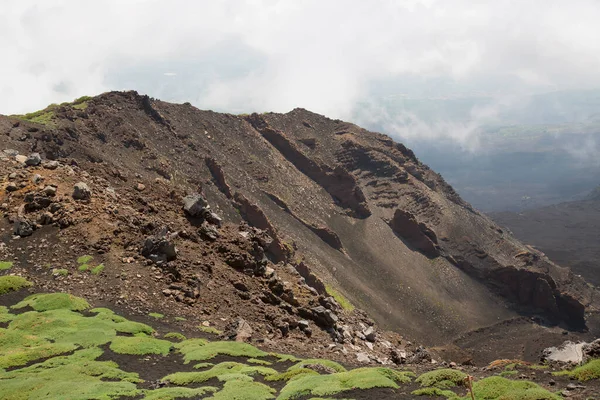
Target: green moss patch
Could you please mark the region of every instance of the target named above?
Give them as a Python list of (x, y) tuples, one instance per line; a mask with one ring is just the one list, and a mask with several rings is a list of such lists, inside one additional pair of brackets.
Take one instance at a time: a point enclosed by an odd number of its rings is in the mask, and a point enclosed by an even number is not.
[(568, 371), (562, 371), (554, 373), (554, 375), (561, 376), (568, 376), (572, 378), (576, 379), (580, 381), (587, 381), (592, 379), (596, 379), (600, 378), (600, 359), (594, 359), (581, 366), (577, 367), (572, 370)]
[(217, 335), (219, 335), (223, 332), (213, 327), (206, 327), (201, 325), (198, 327), (202, 332)]
[(345, 310), (350, 312), (354, 310), (355, 308), (346, 297), (345, 297), (339, 292), (330, 286), (326, 284), (326, 292), (335, 299), (338, 304)]
[(13, 262), (4, 261), (0, 261), (0, 271), (4, 270), (8, 270), (8, 269), (12, 268), (13, 264)]
[(167, 376), (163, 378), (163, 382), (173, 383), (172, 384), (184, 386), (196, 383), (202, 383), (214, 378), (224, 381), (226, 381), (233, 377), (234, 379), (238, 375), (243, 375), (250, 377), (257, 374), (265, 376), (276, 374), (276, 371), (268, 367), (256, 366), (251, 366), (235, 362), (224, 362), (214, 366), (208, 370), (195, 372), (178, 372)]
[(93, 259), (93, 256), (87, 255), (83, 255), (85, 256), (81, 256), (77, 259), (77, 263), (80, 265), (86, 264), (90, 263)]
[(247, 343), (224, 341), (209, 342), (199, 339), (190, 339), (174, 345), (184, 356), (185, 363), (192, 361), (203, 361), (211, 359), (219, 355), (226, 355), (236, 357), (258, 358), (267, 356), (268, 354)]
[(24, 288), (32, 286), (32, 283), (26, 279), (22, 277), (16, 276), (0, 276), (0, 295), (8, 293), (12, 291), (17, 291)]
[[(549, 391), (530, 381), (519, 381), (511, 380), (497, 376), (493, 376), (475, 382), (473, 386), (474, 395), (477, 400), (557, 400), (561, 400), (562, 397)], [(461, 399), (467, 400), (470, 399), (469, 394)]]
[(105, 268), (104, 264), (99, 264), (99, 265), (95, 267), (91, 270), (91, 274), (93, 275), (97, 275), (101, 273), (104, 269)]
[(324, 359), (306, 359), (302, 360), (287, 370), (291, 371), (297, 369), (302, 369), (308, 366), (313, 365), (317, 365), (325, 367), (332, 370), (336, 372), (343, 372), (347, 371), (345, 367), (336, 362), (330, 360)]
[(275, 390), (264, 384), (256, 382), (248, 382), (243, 380), (233, 379), (225, 383), (223, 389), (207, 399), (216, 400), (263, 400), (274, 399)]
[(168, 339), (173, 339), (178, 341), (182, 341), (188, 339), (183, 334), (176, 332), (170, 332), (164, 335), (164, 337)]
[(149, 316), (156, 319), (163, 319), (164, 317), (164, 315), (159, 313), (151, 312), (152, 313), (148, 313), (148, 317)]
[(428, 387), (426, 388), (422, 388), (416, 390), (410, 393), (416, 396), (440, 396), (445, 397), (449, 399), (456, 399), (457, 395), (453, 392), (449, 390), (446, 390), (434, 387)]
[(137, 374), (121, 371), (115, 363), (108, 361), (95, 361), (103, 352), (98, 348), (79, 351), (69, 356), (55, 357), (38, 364), (8, 372), (0, 373), (0, 387), (2, 387), (2, 398), (15, 400), (38, 399), (110, 399), (125, 396), (136, 396), (142, 392), (134, 384), (140, 381)]
[(419, 376), (415, 381), (423, 387), (437, 387), (443, 389), (460, 385), (463, 385), (467, 375), (463, 372), (452, 369), (440, 369), (428, 372), (427, 372)]
[(69, 271), (66, 269), (53, 269), (52, 274), (56, 276), (65, 276), (69, 275)]
[(387, 388), (399, 388), (398, 383), (406, 383), (411, 381), (409, 373), (396, 371), (386, 368), (359, 368), (350, 371), (324, 375), (302, 375), (290, 380), (281, 391), (278, 400), (294, 399), (306, 396), (325, 396), (334, 395), (346, 391), (358, 389)]
[(207, 386), (209, 387), (193, 388), (175, 387), (161, 388), (152, 390), (148, 390), (144, 392), (143, 400), (172, 400), (184, 398), (194, 398), (208, 394), (216, 392), (219, 388)]
[(87, 309), (91, 306), (85, 299), (65, 293), (52, 293), (48, 294), (36, 294), (29, 296), (22, 301), (11, 307), (17, 309), (23, 308), (28, 306), (37, 311), (44, 311), (58, 309), (66, 309), (74, 311), (82, 311)]
[(169, 353), (172, 347), (172, 343), (168, 341), (149, 337), (128, 337), (118, 336), (113, 339), (110, 345), (110, 348), (113, 352), (121, 354), (138, 355), (157, 354), (165, 356)]

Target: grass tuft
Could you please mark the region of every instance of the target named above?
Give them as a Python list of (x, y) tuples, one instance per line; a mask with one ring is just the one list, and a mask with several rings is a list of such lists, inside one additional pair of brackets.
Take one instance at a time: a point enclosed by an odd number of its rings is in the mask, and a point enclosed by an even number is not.
[(208, 327), (200, 325), (198, 327), (202, 332), (211, 334), (218, 335), (222, 334), (222, 331), (219, 330), (213, 327)]
[(167, 339), (173, 339), (179, 341), (183, 341), (187, 339), (183, 334), (176, 332), (170, 332), (166, 334), (163, 336)]
[(185, 398), (194, 398), (216, 392), (218, 388), (209, 386), (207, 387), (194, 388), (174, 387), (162, 388), (151, 390), (145, 390), (143, 400), (173, 400)]
[(4, 261), (0, 261), (0, 271), (4, 270), (8, 270), (8, 269), (12, 268), (13, 264), (13, 262)]
[(394, 371), (387, 368), (358, 368), (350, 371), (324, 375), (301, 375), (293, 379), (289, 380), (285, 387), (281, 390), (278, 400), (284, 400), (300, 398), (306, 396), (328, 396), (355, 389), (389, 388), (398, 389), (398, 383), (410, 382), (410, 377), (402, 372)]
[(251, 366), (235, 362), (225, 362), (218, 364), (207, 370), (195, 372), (179, 372), (168, 375), (162, 379), (163, 382), (167, 382), (172, 384), (184, 386), (192, 384), (202, 383), (214, 378), (224, 381), (229, 380), (232, 374), (237, 375), (244, 375), (248, 377), (255, 375), (267, 376), (276, 374), (276, 371), (270, 368), (261, 366)]
[(164, 315), (159, 313), (152, 312), (147, 314), (149, 315), (147, 316), (157, 319), (163, 319), (164, 317)]
[(208, 397), (207, 400), (265, 400), (274, 399), (275, 390), (259, 382), (249, 382), (237, 379), (233, 379), (227, 381), (224, 385), (223, 389), (216, 393), (212, 397)]
[(184, 356), (184, 360), (187, 364), (191, 361), (204, 361), (209, 360), (219, 355), (226, 355), (236, 357), (242, 357), (255, 358), (264, 357), (269, 354), (247, 343), (224, 341), (207, 342), (200, 339), (191, 339), (175, 344), (175, 346)]
[(104, 264), (99, 264), (99, 265), (95, 267), (91, 270), (91, 274), (93, 275), (97, 275), (101, 273), (104, 269), (105, 268)]
[(51, 293), (49, 294), (36, 294), (29, 296), (22, 301), (11, 307), (15, 309), (20, 309), (28, 306), (32, 308), (36, 311), (43, 311), (59, 309), (65, 309), (75, 311), (80, 311), (88, 309), (90, 305), (85, 299), (65, 293)]
[[(522, 400), (561, 400), (562, 397), (549, 391), (530, 381), (521, 381), (511, 380), (497, 376), (491, 376), (483, 379), (474, 383), (473, 387), (473, 391), (476, 399), (495, 400), (515, 399)], [(469, 400), (470, 396), (468, 395), (460, 399)]]
[(109, 348), (114, 352), (120, 354), (139, 355), (156, 354), (165, 356), (168, 355), (172, 347), (172, 343), (166, 340), (163, 340), (150, 337), (131, 337), (117, 336), (112, 341)]
[(592, 379), (596, 379), (600, 378), (600, 359), (594, 359), (581, 366), (577, 367), (572, 370), (561, 371), (553, 373), (553, 375), (558, 376), (568, 376), (574, 379), (581, 381), (587, 381)]
[(464, 381), (467, 376), (464, 372), (452, 369), (440, 369), (427, 372), (419, 376), (415, 381), (423, 387), (438, 387), (443, 389), (455, 386), (459, 386), (464, 384)]
[(0, 295), (8, 293), (12, 291), (17, 291), (24, 288), (32, 286), (32, 283), (26, 279), (22, 277), (16, 276), (0, 276)]
[(326, 285), (326, 292), (335, 299), (338, 304), (345, 310), (350, 312), (354, 310), (355, 308), (350, 302), (347, 298), (346, 298), (339, 292), (332, 287), (328, 285)]

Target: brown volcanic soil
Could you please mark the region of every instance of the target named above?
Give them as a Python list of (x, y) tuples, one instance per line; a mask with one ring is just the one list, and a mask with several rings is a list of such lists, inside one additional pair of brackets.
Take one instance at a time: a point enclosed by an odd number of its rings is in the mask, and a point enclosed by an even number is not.
[[(531, 333), (530, 326), (512, 322), (521, 314), (553, 325), (545, 339), (548, 345), (562, 342), (562, 326), (575, 329), (596, 327), (586, 315), (597, 310), (597, 292), (565, 268), (558, 267), (540, 253), (524, 245), (460, 199), (441, 177), (417, 160), (410, 150), (383, 135), (299, 109), (286, 114), (268, 114), (243, 117), (198, 110), (189, 104), (179, 105), (152, 100), (135, 92), (109, 93), (91, 99), (86, 110), (77, 110), (67, 105), (57, 108), (51, 125), (38, 125), (0, 115), (0, 149), (15, 149), (24, 154), (39, 151), (44, 159), (61, 161), (57, 169), (48, 169), (46, 161), (40, 166), (26, 167), (12, 156), (0, 157), (2, 187), (16, 185), (16, 191), (0, 191), (2, 210), (0, 259), (15, 259), (13, 271), (33, 278), (38, 289), (69, 291), (90, 299), (96, 306), (105, 303), (122, 307), (130, 314), (162, 313), (171, 318), (186, 317), (189, 330), (204, 320), (221, 330), (240, 315), (254, 327), (253, 342), (273, 350), (356, 362), (356, 353), (365, 352), (382, 362), (389, 362), (390, 346), (412, 350), (415, 346), (394, 332), (419, 343), (441, 346), (452, 357), (483, 363), (496, 348), (512, 358), (523, 354), (518, 342), (506, 351), (506, 342), (485, 341), (502, 321), (514, 328), (516, 338)], [(186, 218), (181, 205), (183, 195), (201, 191), (224, 222), (215, 241), (206, 240), (199, 231), (199, 220)], [(326, 298), (321, 280), (336, 288), (377, 322), (378, 339), (371, 351), (363, 339), (340, 337), (343, 326), (355, 332), (372, 323), (363, 311), (347, 312)], [(166, 225), (178, 250), (177, 259), (158, 266), (139, 254), (145, 238), (155, 235)], [(324, 304), (340, 317), (338, 333), (321, 328), (330, 328), (309, 311)], [(76, 259), (86, 253), (94, 256), (93, 265), (103, 262), (106, 267), (99, 276), (79, 271)], [(41, 224), (29, 238), (13, 237), (14, 222), (23, 220)], [(93, 193), (89, 202), (71, 198), (74, 183), (85, 181)], [(265, 252), (278, 277), (275, 281), (255, 272)], [(310, 338), (295, 327), (299, 319), (309, 319), (312, 330)], [(46, 205), (44, 187), (55, 183), (58, 192)], [(486, 355), (477, 351), (483, 343), (493, 347)], [(67, 268), (68, 276), (53, 273), (53, 268)], [(462, 351), (448, 344), (458, 337)], [(38, 173), (38, 184), (31, 180)]]

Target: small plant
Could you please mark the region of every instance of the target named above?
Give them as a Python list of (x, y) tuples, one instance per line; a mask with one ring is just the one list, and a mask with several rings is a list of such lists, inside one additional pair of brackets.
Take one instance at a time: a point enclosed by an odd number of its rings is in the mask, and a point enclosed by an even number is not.
[(345, 310), (350, 312), (354, 310), (355, 308), (343, 295), (328, 285), (326, 285), (326, 290), (329, 295), (333, 297), (340, 306)]
[(218, 335), (222, 334), (222, 331), (219, 330), (213, 327), (208, 327), (200, 325), (198, 328), (202, 331), (202, 332), (211, 334)]
[(186, 340), (187, 338), (183, 334), (176, 332), (170, 332), (164, 335), (164, 337), (168, 339), (174, 339), (180, 341)]
[(467, 374), (457, 370), (447, 368), (427, 372), (419, 376), (415, 381), (423, 387), (436, 387), (444, 389), (464, 384)]
[(14, 262), (2, 261), (0, 263), (0, 271), (4, 270), (8, 270), (8, 269), (12, 268)]
[(117, 336), (112, 341), (109, 348), (114, 352), (120, 354), (141, 355), (156, 354), (165, 356), (169, 353), (172, 347), (172, 343), (166, 340), (163, 340), (150, 337), (131, 337)]
[(17, 309), (23, 308), (28, 306), (37, 311), (45, 311), (59, 309), (65, 309), (73, 311), (82, 311), (88, 309), (90, 306), (86, 300), (66, 293), (52, 293), (48, 294), (35, 294), (27, 297), (22, 301), (11, 307)]
[(179, 322), (183, 321), (187, 321), (187, 319), (186, 318), (177, 316), (178, 317), (173, 318), (176, 320), (174, 321), (179, 321)]
[(53, 269), (52, 274), (56, 276), (67, 276), (69, 275), (69, 271), (68, 270), (63, 268), (64, 269), (55, 269), (57, 268)]
[(97, 275), (101, 273), (104, 269), (105, 268), (104, 264), (99, 264), (99, 265), (95, 267), (91, 270), (91, 274), (93, 275)]
[(149, 316), (156, 319), (163, 319), (164, 317), (164, 315), (159, 313), (153, 312), (149, 313), (148, 312), (148, 317)]
[(581, 366), (577, 367), (572, 370), (562, 371), (553, 373), (553, 375), (560, 376), (568, 376), (574, 379), (581, 381), (587, 381), (592, 379), (596, 379), (600, 378), (600, 359), (594, 359)]
[(32, 283), (28, 281), (25, 278), (17, 276), (0, 276), (0, 295), (5, 294), (12, 291), (17, 291), (24, 288), (32, 286)]

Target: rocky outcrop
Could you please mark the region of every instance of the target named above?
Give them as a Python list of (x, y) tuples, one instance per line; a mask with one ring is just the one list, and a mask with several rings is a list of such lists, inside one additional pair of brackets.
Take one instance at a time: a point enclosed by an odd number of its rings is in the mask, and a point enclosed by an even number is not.
[(229, 199), (233, 198), (231, 191), (231, 189), (226, 180), (225, 175), (222, 168), (218, 162), (213, 158), (208, 157), (204, 160), (219, 190)]
[(280, 198), (272, 193), (264, 192), (268, 197), (272, 200), (285, 211), (309, 229), (319, 237), (324, 242), (333, 248), (339, 251), (344, 252), (343, 246), (341, 241), (338, 235), (332, 230), (326, 226), (317, 226), (313, 224), (308, 222), (292, 211), (286, 203)]
[(286, 137), (284, 133), (270, 127), (266, 121), (259, 115), (255, 113), (247, 118), (251, 125), (285, 157), (289, 161), (293, 164), (303, 173), (325, 189), (332, 197), (335, 202), (345, 208), (350, 209), (353, 215), (359, 218), (365, 218), (371, 215), (366, 199), (354, 176), (341, 166), (339, 165), (332, 168), (324, 164), (321, 164), (311, 159), (307, 156), (291, 141)]
[(423, 223), (419, 223), (413, 215), (406, 211), (399, 209), (395, 211), (393, 219), (388, 223), (392, 229), (398, 236), (404, 240), (411, 246), (418, 250), (428, 257), (434, 258), (440, 255), (436, 234), (428, 227)]

